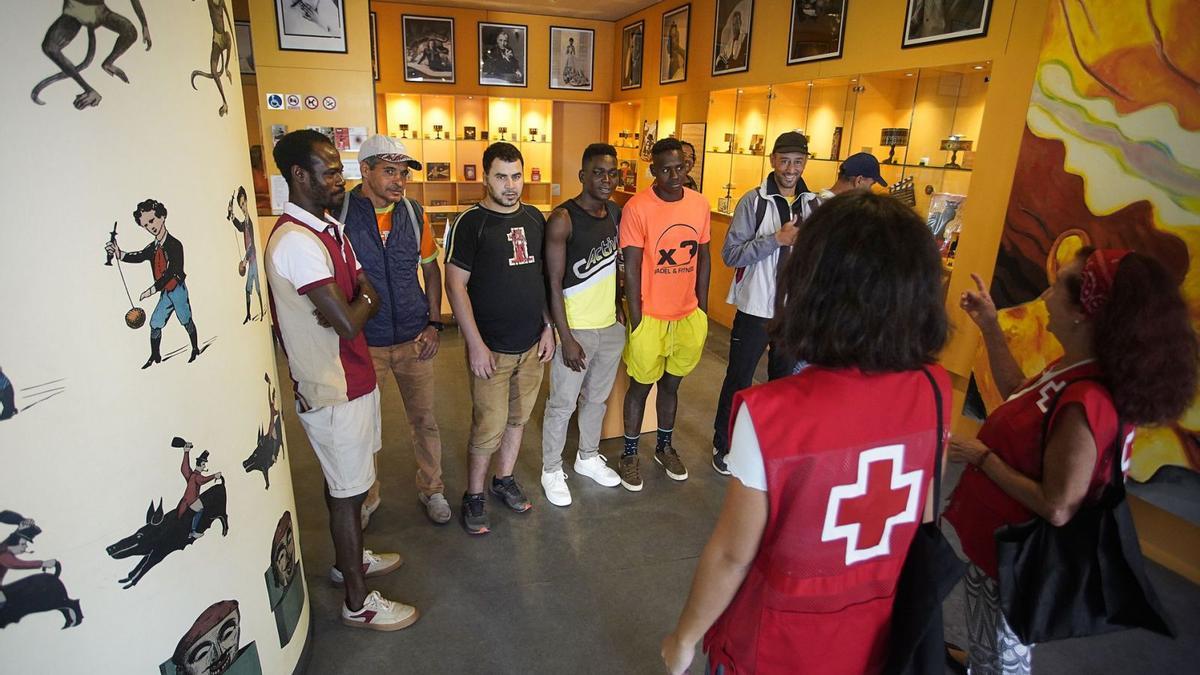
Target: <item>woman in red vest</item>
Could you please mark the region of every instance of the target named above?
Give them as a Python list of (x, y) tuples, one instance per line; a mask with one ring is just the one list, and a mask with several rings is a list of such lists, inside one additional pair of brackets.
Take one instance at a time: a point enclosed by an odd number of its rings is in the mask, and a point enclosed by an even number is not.
[(808, 364), (799, 374), (739, 392), (735, 399), (728, 466), (733, 476), (712, 537), (703, 551), (688, 599), (675, 630), (664, 640), (662, 654), (670, 673), (684, 673), (702, 636), (712, 674), (822, 673), (826, 675), (878, 673), (884, 664), (896, 582), (918, 524), (932, 519), (931, 488), (934, 459), (940, 435), (933, 385), (944, 391), (942, 417), (949, 420), (950, 384), (945, 370), (933, 364), (947, 337), (939, 254), (927, 228), (910, 208), (891, 198), (863, 191), (837, 196), (815, 212), (800, 233), (778, 287), (788, 298), (776, 334), (789, 354)]
[[(1151, 257), (1123, 250), (1083, 250), (1075, 260), (1059, 271), (1053, 285), (1042, 294), (1048, 311), (1048, 330), (1060, 341), (1065, 354), (1035, 377), (1027, 380), (1007, 347), (995, 307), (979, 276), (974, 276), (978, 292), (964, 292), (959, 303), (982, 331), (994, 380), (1006, 402), (990, 414), (975, 439), (952, 438), (948, 458), (968, 464), (944, 515), (959, 535), (969, 565), (966, 577), (966, 619), (970, 641), (967, 659), (973, 673), (1016, 675), (1031, 672), (1031, 650), (1015, 636), (999, 608), (995, 532), (1000, 527), (1042, 517), (1057, 527), (1069, 522), (1081, 506), (1097, 499), (1110, 479), (1116, 455), (1105, 450), (1120, 446), (1122, 467), (1127, 470), (1134, 426), (1173, 422), (1188, 408), (1195, 390), (1198, 360), (1196, 340), (1185, 303), (1168, 271)], [(1046, 439), (1041, 438), (1045, 415), (1050, 415)]]

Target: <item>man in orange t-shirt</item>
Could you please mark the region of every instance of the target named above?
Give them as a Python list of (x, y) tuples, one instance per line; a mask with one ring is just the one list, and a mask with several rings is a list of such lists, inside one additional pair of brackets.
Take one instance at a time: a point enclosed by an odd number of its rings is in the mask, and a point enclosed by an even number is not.
[(680, 141), (670, 138), (660, 140), (653, 145), (651, 169), (653, 184), (630, 199), (623, 211), (619, 241), (625, 261), (625, 284), (630, 332), (623, 357), (631, 380), (624, 402), (625, 448), (618, 470), (624, 488), (640, 492), (642, 485), (639, 468), (638, 445), (646, 398), (652, 385), (658, 384), (657, 412), (658, 424), (655, 460), (672, 480), (687, 480), (687, 471), (671, 443), (680, 381), (698, 365), (707, 333), (707, 309), (709, 274), (710, 209), (707, 200), (695, 191), (683, 188), (688, 169)]

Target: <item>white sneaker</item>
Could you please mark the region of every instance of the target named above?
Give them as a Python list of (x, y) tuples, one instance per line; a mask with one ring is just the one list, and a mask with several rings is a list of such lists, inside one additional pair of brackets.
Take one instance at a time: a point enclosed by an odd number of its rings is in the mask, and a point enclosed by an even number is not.
[(358, 612), (353, 612), (343, 604), (341, 612), (343, 625), (381, 631), (396, 631), (412, 625), (419, 619), (419, 613), (416, 608), (405, 604), (384, 599), (377, 591), (372, 591), (364, 600), (362, 608)]
[[(369, 578), (386, 574), (400, 567), (403, 563), (402, 557), (396, 553), (385, 553), (377, 554), (368, 549), (364, 549), (362, 568), (365, 577)], [(335, 585), (344, 585), (344, 574), (333, 565), (330, 569), (330, 580)]]
[(372, 515), (379, 507), (381, 504), (381, 497), (372, 503), (370, 503), (365, 499), (360, 509), (361, 528), (364, 532), (367, 528)]
[(572, 502), (570, 491), (566, 483), (566, 473), (560, 470), (559, 471), (543, 472), (541, 478), (541, 483), (547, 499), (553, 505), (562, 507), (569, 506)]
[(599, 454), (587, 459), (581, 459), (577, 456), (574, 465), (574, 471), (579, 474), (590, 478), (600, 485), (606, 487), (616, 487), (621, 483), (619, 474), (608, 466), (604, 455)]

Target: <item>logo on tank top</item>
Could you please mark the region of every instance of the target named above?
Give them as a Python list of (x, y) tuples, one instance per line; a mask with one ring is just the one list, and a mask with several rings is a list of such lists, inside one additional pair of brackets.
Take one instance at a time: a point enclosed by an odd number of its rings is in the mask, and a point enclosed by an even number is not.
[(607, 266), (611, 262), (615, 260), (617, 249), (617, 237), (608, 237), (590, 251), (586, 257), (574, 263), (572, 270), (576, 277), (583, 281)]
[(696, 229), (689, 225), (683, 224), (675, 224), (665, 229), (659, 237), (655, 246), (658, 257), (654, 270), (654, 274), (686, 274), (691, 273), (696, 269), (695, 262), (699, 250), (698, 233)]
[(846, 539), (845, 564), (849, 565), (889, 554), (891, 533), (897, 525), (917, 522), (923, 471), (903, 472), (904, 445), (889, 445), (864, 451), (859, 455), (856, 482), (833, 487), (829, 494), (821, 540), (828, 543), (840, 539)]
[(510, 266), (515, 266), (529, 264), (535, 262), (535, 257), (529, 253), (529, 249), (524, 227), (513, 227), (505, 238), (512, 243), (513, 251), (513, 255), (508, 261)]

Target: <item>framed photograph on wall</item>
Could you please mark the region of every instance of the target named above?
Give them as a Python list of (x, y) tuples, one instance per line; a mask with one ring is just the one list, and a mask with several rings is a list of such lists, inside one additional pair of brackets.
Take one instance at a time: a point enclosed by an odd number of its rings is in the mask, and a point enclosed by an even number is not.
[(659, 84), (668, 84), (686, 81), (687, 71), (690, 19), (690, 3), (663, 13), (661, 37)]
[(527, 83), (527, 25), (478, 22), (479, 61), (479, 80), (479, 85), (526, 87)]
[(239, 66), (241, 74), (255, 74), (251, 28), (249, 21), (235, 21), (235, 37), (237, 48)]
[(344, 0), (275, 0), (278, 41), (280, 50), (347, 53), (346, 41)]
[(454, 18), (402, 15), (402, 21), (404, 64), (404, 80), (411, 82), (455, 83), (455, 61)]
[(845, 21), (847, 0), (793, 0), (792, 4), (787, 65), (800, 63), (840, 58), (845, 34)]
[(722, 75), (747, 71), (749, 67), (749, 60), (753, 11), (753, 0), (717, 0), (715, 16), (712, 64), (712, 75)]
[(568, 27), (550, 26), (550, 73), (549, 86), (553, 89), (562, 89), (591, 91), (593, 87), (593, 74), (595, 33), (592, 29)]
[(380, 77), (380, 70), (378, 52), (377, 17), (375, 12), (369, 12), (370, 26), (370, 42), (373, 77), (375, 81), (379, 81)]
[(947, 41), (980, 37), (986, 36), (992, 5), (991, 0), (959, 0), (953, 3), (933, 2), (926, 0), (907, 0), (905, 30), (902, 41), (902, 47), (906, 48)]
[(622, 28), (621, 51), (622, 58), (621, 73), (621, 89), (625, 90), (638, 88), (642, 87), (643, 77), (642, 71), (643, 59), (644, 31), (645, 21), (639, 21)]

